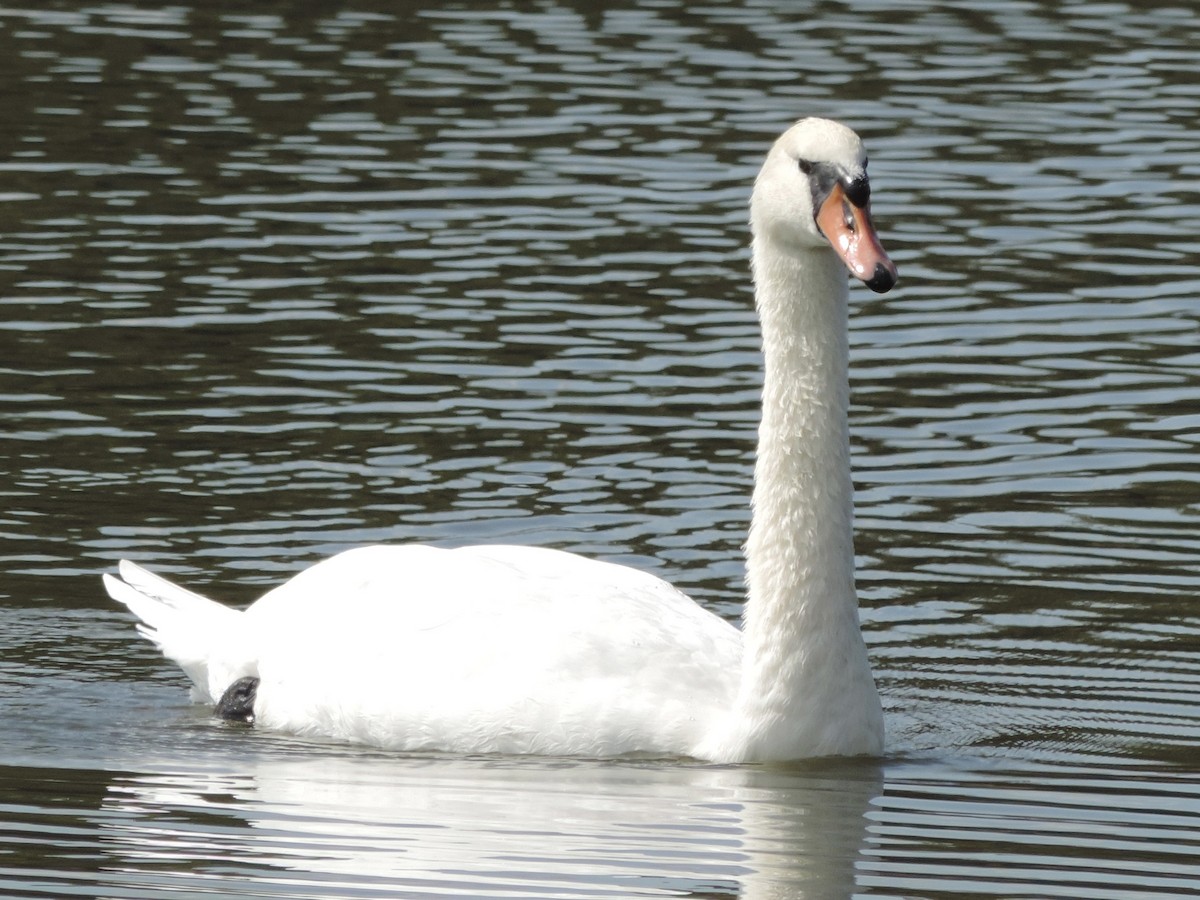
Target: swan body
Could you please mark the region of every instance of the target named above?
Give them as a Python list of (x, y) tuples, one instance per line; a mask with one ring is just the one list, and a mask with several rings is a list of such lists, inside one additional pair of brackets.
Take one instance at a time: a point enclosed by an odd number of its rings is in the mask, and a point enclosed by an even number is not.
[(218, 702), (234, 684), (251, 685), (252, 717), (258, 726), (403, 750), (602, 757), (638, 754), (740, 763), (881, 752), (882, 714), (860, 630), (855, 586), (847, 420), (847, 269), (878, 292), (890, 289), (897, 277), (871, 226), (865, 152), (853, 131), (827, 119), (803, 119), (779, 138), (759, 173), (751, 203), (756, 301), (763, 329), (765, 373), (751, 528), (746, 547), (747, 598), (741, 631), (662, 581), (640, 570), (550, 549), (497, 545), (445, 549), (416, 544), (372, 546), (346, 551), (310, 567), (240, 612), (193, 593), (126, 561), (104, 582), (109, 593), (141, 619), (140, 630), (189, 675), (196, 700)]

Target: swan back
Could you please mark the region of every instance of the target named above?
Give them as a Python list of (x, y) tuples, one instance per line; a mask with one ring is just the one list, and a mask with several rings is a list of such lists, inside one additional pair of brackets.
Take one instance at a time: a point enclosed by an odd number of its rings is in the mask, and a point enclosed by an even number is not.
[(320, 562), (264, 596), (246, 612), (246, 627), (257, 635), (258, 723), (281, 730), (325, 735), (397, 749), (608, 757), (635, 752), (695, 756), (702, 737), (734, 702), (742, 644), (737, 630), (654, 575), (631, 568), (545, 548), (491, 545), (447, 549), (411, 544), (357, 548)]

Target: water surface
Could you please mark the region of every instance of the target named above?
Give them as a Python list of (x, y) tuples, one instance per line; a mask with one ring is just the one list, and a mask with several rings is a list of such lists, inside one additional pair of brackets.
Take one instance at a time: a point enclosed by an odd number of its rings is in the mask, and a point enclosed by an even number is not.
[[(334, 9), (57, 4), (50, 10), (0, 10), (0, 274), (0, 476), (4, 627), (0, 632), (0, 893), (12, 896), (247, 896), (1184, 897), (1200, 891), (1200, 620), (1193, 600), (1200, 585), (1200, 399), (1196, 14), (1190, 9), (1116, 3), (819, 4), (802, 17), (775, 3), (701, 7), (666, 0), (613, 6), (354, 3)], [(765, 147), (794, 117), (832, 114), (861, 131), (871, 152), (875, 218), (903, 276), (896, 292), (852, 294), (853, 436), (863, 625), (889, 718), (888, 757), (774, 769), (660, 763), (403, 757), (221, 727), (188, 703), (185, 685), (102, 594), (97, 576), (128, 556), (235, 605), (336, 550), (376, 541), (539, 543), (638, 565), (667, 578), (722, 615), (737, 617), (760, 371), (747, 261), (746, 196)]]

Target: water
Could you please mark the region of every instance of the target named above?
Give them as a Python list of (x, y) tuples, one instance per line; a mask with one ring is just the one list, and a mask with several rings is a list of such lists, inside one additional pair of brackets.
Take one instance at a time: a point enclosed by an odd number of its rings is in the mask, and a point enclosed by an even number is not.
[[(1187, 897), (1200, 890), (1200, 621), (1193, 600), (1200, 585), (1200, 399), (1196, 12), (1122, 3), (820, 4), (801, 17), (779, 4), (628, 3), (600, 11), (578, 6), (358, 2), (335, 9), (93, 5), (0, 11), (0, 273), (0, 378), (4, 629), (0, 633), (0, 893), (7, 896), (568, 897)], [(852, 337), (859, 574), (865, 631), (889, 718), (888, 757), (781, 768), (495, 759), (409, 758), (222, 727), (188, 704), (184, 684), (101, 593), (97, 575), (128, 555), (234, 604), (338, 549), (374, 541), (510, 541), (563, 547), (649, 568), (728, 617), (737, 616), (759, 373), (745, 246), (746, 193), (767, 143), (793, 118), (811, 112), (846, 119), (868, 140), (876, 219), (903, 278), (887, 297), (854, 290)]]

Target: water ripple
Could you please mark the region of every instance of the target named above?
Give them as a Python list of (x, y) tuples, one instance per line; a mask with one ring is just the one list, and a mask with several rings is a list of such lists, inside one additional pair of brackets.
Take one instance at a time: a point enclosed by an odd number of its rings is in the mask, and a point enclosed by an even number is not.
[[(5, 710), (3, 800), (4, 877), (52, 894), (155, 895), (213, 890), (305, 896), (407, 892), (601, 896), (814, 892), (812, 871), (847, 895), (1187, 896), (1196, 890), (1193, 774), (1200, 678), (1194, 597), (1200, 584), (1197, 257), (1195, 12), (1182, 8), (1113, 4), (820, 7), (801, 17), (767, 0), (732, 7), (637, 3), (616, 9), (405, 6), (365, 0), (354, 8), (306, 12), (71, 4), (0, 12), (0, 42), (10, 73), (0, 190), (0, 271), (4, 271), (0, 549), (8, 576), (0, 700)], [(95, 573), (131, 555), (238, 604), (305, 564), (350, 545), (383, 540), (510, 541), (556, 545), (647, 567), (732, 619), (738, 615), (760, 372), (746, 249), (746, 193), (766, 144), (790, 118), (831, 113), (858, 127), (871, 147), (874, 215), (904, 278), (886, 298), (853, 292), (851, 350), (859, 573), (865, 630), (888, 711), (892, 757), (876, 768), (780, 773), (384, 759), (304, 744), (240, 742), (187, 705), (183, 687), (99, 595)]]

